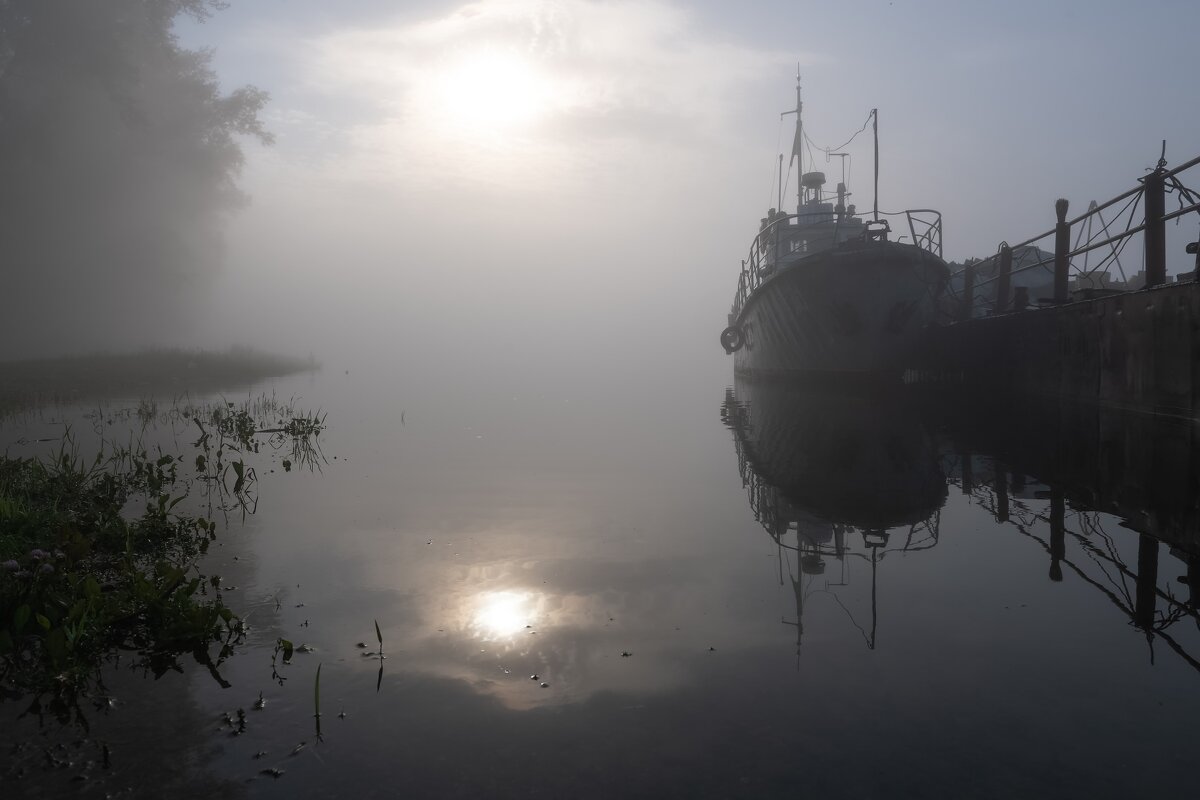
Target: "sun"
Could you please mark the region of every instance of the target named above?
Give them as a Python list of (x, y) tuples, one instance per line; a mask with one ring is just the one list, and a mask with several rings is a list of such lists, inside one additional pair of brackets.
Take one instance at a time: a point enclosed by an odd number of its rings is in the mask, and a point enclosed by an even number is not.
[(431, 109), (441, 126), (462, 134), (481, 136), (506, 134), (530, 126), (549, 111), (553, 103), (554, 89), (552, 82), (531, 60), (514, 51), (491, 49), (478, 49), (460, 55), (438, 69), (428, 89)]

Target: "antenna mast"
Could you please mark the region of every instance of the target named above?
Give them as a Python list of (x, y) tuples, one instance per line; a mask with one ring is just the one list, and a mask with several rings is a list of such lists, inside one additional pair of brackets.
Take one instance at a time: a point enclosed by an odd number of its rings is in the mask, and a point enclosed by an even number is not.
[(878, 109), (874, 108), (871, 113), (873, 123), (874, 143), (874, 189), (873, 214), (875, 223), (879, 221), (878, 200), (879, 166), (878, 114)]
[(801, 81), (798, 63), (797, 67), (796, 106), (797, 125), (794, 146), (794, 153), (797, 159), (798, 170), (797, 175), (797, 214), (801, 213), (803, 204), (803, 150), (802, 110)]
[(804, 201), (803, 170), (803, 143), (801, 77), (798, 63), (797, 68), (796, 106), (794, 110), (785, 111), (781, 113), (781, 118), (789, 114), (795, 114), (797, 118), (792, 153), (789, 159), (789, 169), (792, 159), (797, 160), (798, 167), (797, 194), (797, 214), (801, 213)]

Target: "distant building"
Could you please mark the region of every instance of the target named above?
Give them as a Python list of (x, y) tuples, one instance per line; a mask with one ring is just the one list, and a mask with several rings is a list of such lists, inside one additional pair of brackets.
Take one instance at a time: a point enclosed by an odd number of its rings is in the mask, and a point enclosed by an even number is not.
[[(1013, 247), (1012, 273), (1010, 279), (1009, 310), (1016, 310), (1014, 303), (1019, 301), (1019, 289), (1024, 288), (1029, 307), (1037, 307), (1043, 300), (1052, 301), (1054, 296), (1054, 254), (1034, 246)], [(973, 264), (975, 271), (972, 317), (981, 317), (995, 313), (998, 286), (999, 254), (983, 259), (968, 259), (963, 263), (953, 262), (949, 264), (952, 274), (944, 312), (948, 315), (956, 318), (963, 295), (964, 285), (963, 267)], [(1126, 281), (1116, 279), (1107, 271), (1098, 270), (1081, 275), (1072, 275), (1067, 288), (1073, 299), (1081, 299), (1102, 294), (1135, 290), (1145, 286), (1145, 271), (1139, 271)]]

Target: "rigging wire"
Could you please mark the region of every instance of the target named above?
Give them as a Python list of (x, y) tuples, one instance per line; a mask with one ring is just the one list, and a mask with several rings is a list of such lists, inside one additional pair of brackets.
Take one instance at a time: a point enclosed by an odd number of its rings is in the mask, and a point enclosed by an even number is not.
[[(821, 152), (825, 155), (828, 164), (833, 153), (842, 149), (850, 144), (868, 128), (874, 112), (872, 110), (868, 115), (861, 128), (848, 139), (836, 147), (826, 147), (816, 144), (809, 136), (806, 130), (801, 130), (810, 163), (816, 164), (816, 160), (813, 154), (814, 150)], [(788, 166), (782, 186), (779, 187), (777, 162), (772, 162), (772, 175), (770, 183), (771, 192), (768, 203), (768, 207), (774, 207), (778, 194), (786, 197), (792, 173), (794, 158), (788, 160)], [(781, 115), (777, 132), (777, 143), (776, 152), (781, 154), (783, 119)], [(849, 175), (843, 158), (843, 182), (848, 184)]]
[(871, 121), (874, 111), (868, 113), (867, 118), (864, 122), (862, 127), (843, 143), (835, 147), (823, 147), (814, 143), (808, 136), (806, 131), (804, 134), (805, 140), (813, 147), (829, 155), (829, 153), (840, 150), (852, 143), (856, 138), (866, 130)]

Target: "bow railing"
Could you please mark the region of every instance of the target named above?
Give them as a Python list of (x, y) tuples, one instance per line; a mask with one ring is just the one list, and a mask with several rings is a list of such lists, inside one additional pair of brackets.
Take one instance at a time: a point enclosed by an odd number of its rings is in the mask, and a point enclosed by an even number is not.
[[(729, 325), (735, 324), (750, 296), (769, 278), (774, 274), (780, 262), (798, 251), (799, 242), (789, 234), (793, 231), (792, 220), (798, 220), (795, 228), (825, 220), (830, 216), (828, 212), (809, 212), (800, 214), (779, 214), (755, 236), (746, 258), (742, 260), (736, 292), (729, 316)], [(940, 212), (932, 209), (912, 209), (896, 212), (879, 212), (881, 217), (905, 217), (912, 245), (942, 257), (942, 218)], [(846, 241), (841, 220), (837, 220), (833, 228), (832, 243)], [(858, 219), (847, 215), (846, 219)]]

